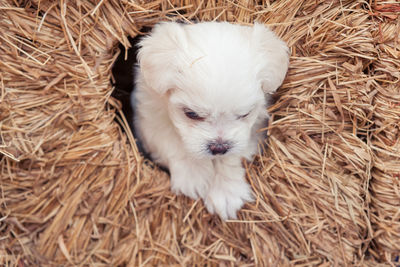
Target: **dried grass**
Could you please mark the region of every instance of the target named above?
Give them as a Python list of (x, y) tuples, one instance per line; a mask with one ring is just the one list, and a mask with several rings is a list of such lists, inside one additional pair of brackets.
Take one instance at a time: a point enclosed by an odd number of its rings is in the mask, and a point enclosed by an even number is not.
[[(399, 19), (398, 4), (392, 1), (274, 1), (204, 1), (200, 0), (118, 1), (0, 1), (0, 265), (146, 266), (162, 265), (235, 266), (328, 266), (332, 265), (373, 266), (390, 263), (400, 254), (399, 118), (400, 112), (400, 85)], [(137, 35), (142, 27), (170, 19), (225, 20), (243, 24), (259, 21), (270, 25), (292, 48), (291, 65), (287, 79), (278, 93), (279, 99), (270, 109), (272, 115), (265, 152), (248, 165), (248, 178), (257, 197), (256, 203), (247, 204), (239, 215), (239, 220), (226, 223), (204, 211), (203, 203), (170, 193), (168, 175), (140, 157), (119, 104), (111, 95), (111, 68), (119, 53), (117, 43), (130, 47), (127, 37)]]

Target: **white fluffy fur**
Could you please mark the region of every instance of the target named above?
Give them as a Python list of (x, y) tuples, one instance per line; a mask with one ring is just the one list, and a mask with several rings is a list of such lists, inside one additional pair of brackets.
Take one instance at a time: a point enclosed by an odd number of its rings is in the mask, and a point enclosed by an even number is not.
[[(233, 25), (228, 23), (208, 22), (189, 25), (169, 22), (156, 25), (151, 34), (141, 41), (138, 55), (139, 65), (133, 93), (131, 98), (135, 111), (134, 122), (138, 137), (146, 151), (150, 153), (153, 160), (169, 169), (171, 176), (171, 187), (173, 192), (180, 193), (195, 199), (202, 198), (209, 212), (219, 214), (223, 219), (236, 218), (236, 213), (244, 203), (253, 199), (251, 189), (245, 180), (245, 172), (241, 162), (242, 157), (250, 160), (257, 151), (258, 135), (257, 130), (267, 121), (266, 100), (281, 84), (287, 72), (289, 60), (288, 49), (285, 43), (276, 37), (274, 33), (261, 24), (256, 24), (252, 27)], [(208, 144), (221, 139), (229, 145), (229, 150), (224, 154), (212, 155)], [(204, 120), (192, 120), (184, 114), (189, 109), (198, 114)]]

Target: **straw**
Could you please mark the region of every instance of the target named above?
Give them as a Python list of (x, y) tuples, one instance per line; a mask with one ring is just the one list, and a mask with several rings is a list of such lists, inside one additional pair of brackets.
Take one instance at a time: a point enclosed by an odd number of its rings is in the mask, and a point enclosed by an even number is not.
[[(394, 1), (331, 0), (327, 1), (199, 1), (195, 0), (119, 1), (52, 1), (42, 0), (22, 1), (0, 0), (0, 264), (7, 266), (246, 266), (378, 266), (382, 264), (393, 264), (400, 251), (399, 182), (399, 93), (400, 65), (398, 4)], [(269, 109), (271, 115), (264, 153), (245, 163), (248, 181), (252, 186), (256, 200), (243, 206), (238, 220), (223, 222), (215, 215), (209, 215), (202, 202), (170, 193), (168, 174), (144, 158), (137, 149), (118, 100), (112, 98), (111, 69), (119, 53), (118, 44), (130, 48), (128, 37), (138, 35), (142, 28), (166, 20), (228, 21), (248, 26), (256, 21), (269, 25), (291, 48), (290, 71), (277, 95), (278, 100)]]

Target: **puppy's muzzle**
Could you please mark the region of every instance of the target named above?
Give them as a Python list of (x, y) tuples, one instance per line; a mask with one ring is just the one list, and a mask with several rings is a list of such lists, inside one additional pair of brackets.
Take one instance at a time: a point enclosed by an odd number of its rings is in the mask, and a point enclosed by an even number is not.
[(214, 155), (221, 154), (225, 154), (231, 147), (229, 143), (228, 142), (224, 142), (221, 140), (217, 140), (216, 142), (212, 142), (208, 144), (208, 148), (211, 154)]

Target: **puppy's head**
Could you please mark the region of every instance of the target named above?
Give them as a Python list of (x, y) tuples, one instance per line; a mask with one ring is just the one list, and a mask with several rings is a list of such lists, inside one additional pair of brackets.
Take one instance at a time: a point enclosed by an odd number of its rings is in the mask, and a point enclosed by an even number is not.
[(164, 98), (167, 104), (169, 116), (181, 138), (186, 150), (196, 157), (211, 157), (232, 154), (243, 154), (249, 146), (253, 128), (267, 117), (265, 96), (274, 92), (281, 84), (285, 76), (288, 66), (288, 49), (285, 43), (280, 40), (268, 29), (262, 25), (257, 24), (252, 27), (241, 26), (224, 23), (209, 22), (190, 25), (174, 23), (163, 23), (156, 26), (151, 34), (141, 42), (138, 56), (141, 76), (148, 90), (152, 90)]

